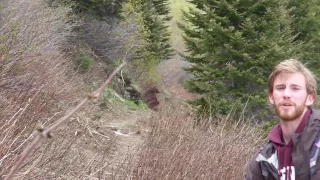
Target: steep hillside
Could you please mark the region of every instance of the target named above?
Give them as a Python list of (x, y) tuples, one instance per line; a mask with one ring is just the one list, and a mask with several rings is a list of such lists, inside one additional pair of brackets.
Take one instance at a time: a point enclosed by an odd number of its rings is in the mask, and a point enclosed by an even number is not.
[[(105, 57), (98, 54), (98, 50), (90, 47), (99, 47), (89, 43), (84, 39), (91, 37), (80, 33), (79, 27), (89, 30), (93, 27), (94, 23), (84, 26), (84, 22), (71, 13), (71, 9), (60, 5), (48, 6), (47, 1), (37, 0), (31, 1), (5, 0), (0, 2), (1, 11), (0, 16), (0, 116), (0, 179), (6, 176), (23, 150), (27, 147), (37, 134), (36, 129), (41, 123), (45, 128), (51, 125), (76, 105), (84, 97), (93, 90), (106, 78), (115, 66), (105, 63)], [(39, 179), (77, 179), (100, 178), (105, 179), (123, 174), (120, 167), (124, 165), (127, 156), (132, 148), (136, 148), (141, 143), (141, 137), (145, 132), (139, 124), (151, 114), (149, 110), (135, 105), (119, 96), (110, 88), (105, 91), (102, 101), (91, 103), (78, 113), (68, 122), (53, 133), (53, 138), (43, 142), (24, 163), (20, 172), (16, 174), (15, 178)], [(91, 61), (94, 63), (88, 68), (78, 63), (80, 54), (84, 56), (83, 62)], [(118, 48), (117, 41), (112, 41), (114, 46), (104, 48), (109, 54)], [(100, 24), (99, 29), (107, 28), (117, 32), (117, 27), (106, 24)], [(123, 55), (115, 54), (109, 58), (116, 58)], [(104, 43), (92, 41), (92, 43)], [(89, 73), (85, 73), (88, 69)]]

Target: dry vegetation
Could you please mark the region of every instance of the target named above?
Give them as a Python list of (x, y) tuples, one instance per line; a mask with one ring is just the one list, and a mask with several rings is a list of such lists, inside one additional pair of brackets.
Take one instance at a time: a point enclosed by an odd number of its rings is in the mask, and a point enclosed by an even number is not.
[[(72, 24), (68, 24), (67, 15), (70, 9), (61, 7), (55, 8), (49, 8), (45, 1), (38, 0), (32, 1), (1, 1), (0, 52), (0, 142), (0, 179), (6, 175), (17, 159), (19, 155), (35, 136), (35, 130), (38, 123), (47, 127), (54, 122), (77, 103), (92, 87), (84, 82), (81, 76), (73, 69), (77, 69), (69, 56), (63, 53), (62, 48), (66, 48), (68, 38), (71, 34)], [(104, 160), (115, 150), (114, 135), (111, 130), (99, 132), (94, 128), (103, 123), (101, 119), (92, 118), (96, 112), (101, 112), (100, 117), (105, 117), (101, 109), (94, 104), (90, 104), (86, 111), (79, 112), (75, 117), (62, 128), (53, 134), (55, 139), (44, 142), (25, 162), (16, 178), (41, 179), (45, 178), (82, 179), (88, 176), (104, 177), (111, 172), (104, 171), (108, 166), (109, 162)], [(109, 111), (120, 114), (116, 109), (108, 108)], [(95, 72), (101, 72), (100, 68)], [(106, 128), (102, 126), (100, 130)]]
[[(34, 135), (31, 133), (34, 131), (36, 124), (41, 123), (45, 125), (51, 124), (56, 117), (60, 116), (62, 111), (68, 103), (74, 101), (75, 96), (82, 94), (76, 92), (81, 88), (72, 83), (68, 83), (68, 79), (76, 79), (74, 75), (68, 72), (68, 66), (72, 65), (59, 52), (57, 43), (62, 42), (64, 35), (56, 33), (58, 27), (64, 27), (61, 17), (56, 17), (49, 13), (42, 11), (34, 12), (35, 7), (42, 8), (40, 1), (29, 2), (17, 1), (3, 1), (1, 15), (3, 18), (3, 24), (1, 24), (1, 53), (4, 58), (1, 65), (1, 83), (0, 87), (1, 99), (0, 123), (1, 129), (0, 140), (0, 160), (1, 164), (0, 175), (6, 174), (21, 151)], [(39, 150), (38, 157), (29, 159), (28, 161), (40, 160), (41, 155), (45, 154), (43, 150)], [(44, 149), (56, 143), (51, 141)], [(68, 142), (58, 142), (63, 144)], [(53, 158), (49, 156), (47, 159)], [(46, 163), (45, 159), (42, 163)], [(17, 14), (18, 10), (21, 13)], [(67, 13), (63, 11), (60, 13)]]
[[(263, 141), (260, 134), (251, 125), (241, 122), (232, 122), (226, 118), (220, 122), (214, 123), (203, 123), (199, 125), (194, 125), (195, 118), (187, 112), (185, 108), (181, 107), (174, 108), (168, 108), (154, 115), (150, 120), (151, 131), (142, 148), (137, 166), (134, 171), (134, 179), (212, 179), (216, 180), (221, 179), (225, 180), (236, 179), (242, 179), (244, 174), (247, 162)], [(200, 121), (205, 122), (205, 118)]]

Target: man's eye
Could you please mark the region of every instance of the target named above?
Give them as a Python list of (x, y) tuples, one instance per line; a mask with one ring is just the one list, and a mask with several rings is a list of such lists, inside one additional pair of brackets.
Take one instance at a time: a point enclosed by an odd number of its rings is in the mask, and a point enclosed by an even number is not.
[(282, 87), (277, 87), (277, 90), (284, 90), (286, 88)]

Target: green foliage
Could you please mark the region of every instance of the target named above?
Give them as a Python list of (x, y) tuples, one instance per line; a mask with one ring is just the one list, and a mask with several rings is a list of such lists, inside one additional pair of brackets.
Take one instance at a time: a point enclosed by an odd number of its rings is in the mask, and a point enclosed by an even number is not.
[(275, 126), (279, 123), (279, 120), (277, 119), (273, 119), (275, 120), (265, 121), (259, 124), (258, 128), (257, 126), (257, 131), (262, 132), (262, 134), (266, 139), (268, 136), (268, 135), (270, 132), (274, 127)]
[(130, 30), (130, 34), (131, 34), (129, 38), (127, 38), (126, 43), (125, 51), (130, 52), (130, 56), (132, 56), (134, 60), (133, 61), (132, 65), (134, 66), (134, 70), (137, 71), (133, 74), (149, 74), (149, 70), (157, 68), (155, 66), (149, 67), (151, 66), (144, 66), (151, 63), (149, 62), (153, 62), (150, 64), (154, 64), (154, 59), (150, 59), (146, 58), (146, 54), (150, 53), (151, 52), (145, 50), (149, 41), (148, 40), (149, 30), (146, 28), (143, 16), (143, 12), (140, 9), (140, 1), (130, 0), (128, 2), (124, 4), (123, 9), (121, 16), (126, 17), (127, 17), (123, 23), (122, 23), (124, 28), (128, 27), (129, 26), (135, 25), (134, 29)]
[(320, 20), (319, 22), (320, 16), (320, 1), (316, 0), (301, 1), (297, 0), (290, 0), (288, 7), (292, 10), (290, 14), (294, 17), (294, 21), (292, 25), (294, 31), (293, 32), (296, 36), (295, 40), (298, 40), (303, 42), (302, 46), (299, 50), (301, 55), (300, 54), (300, 59), (304, 61), (313, 72), (318, 76), (320, 75), (319, 61), (320, 57)]
[[(150, 33), (148, 37), (150, 46), (147, 46), (147, 50), (151, 52), (161, 60), (165, 60), (169, 58), (173, 55), (173, 51), (170, 44), (169, 39), (170, 41), (170, 34), (167, 28), (169, 27), (165, 24), (166, 22), (164, 21), (167, 21), (171, 19), (168, 14), (169, 12), (168, 5), (168, 1), (166, 0), (158, 1), (160, 0), (154, 0), (152, 1), (144, 1), (144, 8), (151, 8), (149, 9), (144, 9), (144, 18), (146, 25), (147, 29), (149, 29)], [(153, 2), (153, 4), (154, 8), (151, 7)]]
[(182, 11), (184, 11), (188, 12), (191, 4), (187, 1), (175, 0), (170, 0), (170, 8), (171, 6), (170, 16), (172, 16), (172, 18), (169, 23), (168, 21), (169, 26), (168, 29), (171, 35), (171, 42), (172, 46), (176, 51), (181, 52), (186, 48), (183, 47), (185, 47), (183, 39), (181, 35), (182, 33), (181, 29), (177, 26), (177, 22), (183, 23), (183, 16)]
[(15, 24), (13, 25), (12, 25), (8, 28), (0, 33), (0, 57), (7, 58), (9, 54), (9, 53), (17, 39), (18, 32), (20, 31), (20, 27), (19, 24)]
[(130, 107), (130, 108), (139, 109), (148, 109), (148, 106), (140, 99), (137, 104), (135, 101), (131, 100), (129, 100), (125, 99), (124, 104)]
[(157, 67), (159, 63), (159, 59), (154, 55), (153, 55), (147, 51), (143, 53), (143, 58), (136, 61), (135, 61), (133, 65), (138, 68), (141, 69), (140, 80), (141, 80), (145, 83), (150, 84), (156, 84), (157, 81), (158, 83), (159, 78), (160, 78), (156, 70)]
[(142, 109), (149, 109), (147, 104), (146, 104), (140, 99), (138, 102), (138, 107)]
[(169, 1), (167, 0), (153, 0), (153, 3), (157, 13), (162, 16), (163, 16), (163, 20), (168, 21), (172, 19), (173, 18), (169, 16), (170, 10)]
[(168, 59), (172, 55), (173, 51), (169, 41), (170, 37), (170, 33), (168, 31), (168, 27), (165, 23), (172, 18), (169, 15), (169, 10), (168, 1), (166, 0), (158, 1), (160, 0), (138, 0), (135, 4), (135, 9), (141, 13), (143, 21), (144, 28), (147, 32), (145, 35), (146, 40), (146, 44), (143, 51), (147, 51), (159, 59), (159, 61)]
[(185, 34), (184, 39), (186, 43), (188, 52), (182, 56), (193, 65), (189, 69), (185, 69), (193, 75), (193, 79), (186, 83), (186, 88), (190, 91), (201, 95), (201, 98), (190, 103), (198, 107), (200, 111), (214, 115), (227, 115), (230, 111), (234, 111), (240, 114), (244, 108), (249, 115), (260, 113), (266, 106), (266, 82), (273, 66), (280, 61), (296, 55), (299, 47), (299, 40), (293, 42), (294, 38), (293, 32), (291, 29), (292, 20), (289, 12), (286, 8), (288, 4), (285, 0), (280, 1), (276, 0), (256, 1), (245, 0), (241, 1), (232, 0), (210, 1), (195, 0), (191, 2), (196, 8), (192, 9), (189, 13), (183, 13), (188, 25), (179, 24)]
[(259, 128), (260, 128), (264, 131), (269, 133), (273, 127), (279, 123), (279, 120), (276, 119), (274, 120), (262, 122), (259, 126)]
[(146, 109), (148, 108), (146, 104), (140, 99), (139, 99), (137, 104), (135, 101), (123, 98), (124, 97), (119, 97), (121, 96), (115, 93), (117, 92), (114, 91), (112, 86), (109, 86), (109, 87), (105, 89), (102, 95), (102, 104), (106, 105), (107, 104), (112, 104), (125, 105), (133, 108), (142, 109)]
[(148, 109), (148, 106), (141, 100), (140, 99), (138, 103), (133, 102), (135, 101), (129, 100), (125, 100), (125, 105), (126, 105), (132, 108), (141, 109)]
[(120, 14), (121, 10), (122, 4), (124, 1), (120, 0), (68, 0), (71, 1), (72, 5), (73, 8), (76, 13), (82, 13), (92, 15), (103, 18), (105, 17), (114, 16), (114, 15), (117, 16)]
[(125, 103), (126, 105), (131, 106), (137, 106), (137, 104), (132, 100), (126, 100)]
[(82, 73), (83, 72), (88, 72), (93, 64), (94, 62), (89, 56), (85, 55), (79, 55), (77, 59), (77, 64), (79, 67)]
[[(112, 104), (125, 105), (131, 107), (133, 107), (139, 109), (148, 109), (148, 106), (140, 99), (138, 99), (138, 102), (133, 101), (135, 100), (130, 100), (122, 97), (114, 91), (115, 87), (115, 86), (114, 82), (111, 82), (108, 87), (104, 90), (101, 97), (102, 105), (102, 106), (106, 106), (108, 104)], [(93, 89), (93, 91), (98, 89), (100, 87), (99, 84), (95, 83), (93, 83), (92, 91)]]
[(114, 91), (111, 87), (109, 87), (105, 89), (102, 95), (102, 102), (107, 103), (113, 103), (119, 101), (119, 97), (117, 96), (116, 95)]
[(170, 33), (168, 32), (168, 28), (165, 24), (170, 18), (168, 14), (169, 13), (168, 0), (161, 1), (157, 0), (129, 0), (123, 7), (123, 12), (121, 16), (126, 17), (126, 22), (138, 25), (137, 29), (128, 40), (126, 49), (130, 50), (134, 49), (134, 56), (135, 61), (133, 64), (135, 67), (135, 69), (139, 69), (140, 78), (144, 81), (156, 81), (157, 77), (156, 69), (159, 63), (164, 60), (168, 59), (172, 55), (173, 51), (169, 41), (170, 37)]

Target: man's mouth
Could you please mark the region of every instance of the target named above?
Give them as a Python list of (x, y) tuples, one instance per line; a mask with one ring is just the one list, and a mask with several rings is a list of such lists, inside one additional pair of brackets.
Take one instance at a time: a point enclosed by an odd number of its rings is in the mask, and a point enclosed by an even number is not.
[(282, 102), (281, 107), (286, 108), (290, 108), (295, 105), (292, 103), (283, 103)]

